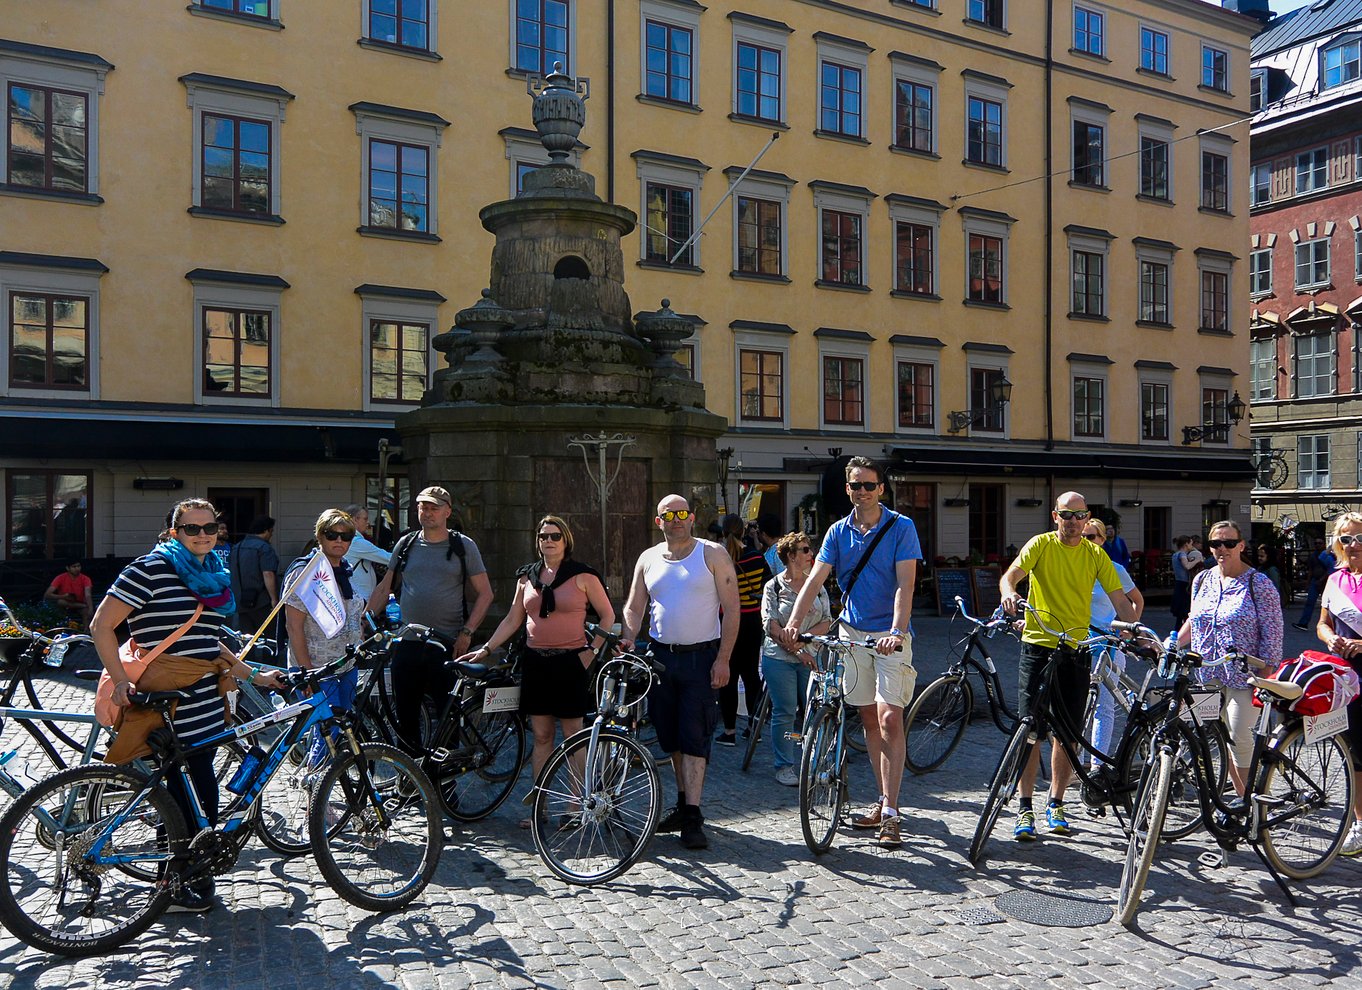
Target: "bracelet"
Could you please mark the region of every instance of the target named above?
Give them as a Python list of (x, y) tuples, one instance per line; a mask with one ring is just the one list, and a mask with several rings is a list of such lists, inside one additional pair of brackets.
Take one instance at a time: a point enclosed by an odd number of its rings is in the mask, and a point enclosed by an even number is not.
[(459, 628), (457, 635), (461, 636), (466, 635), (471, 637), (473, 630), (466, 626)]

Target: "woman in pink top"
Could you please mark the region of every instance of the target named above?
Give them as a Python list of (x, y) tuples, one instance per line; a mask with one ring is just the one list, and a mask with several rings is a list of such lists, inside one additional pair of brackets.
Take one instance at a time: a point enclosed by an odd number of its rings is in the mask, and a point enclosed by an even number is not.
[[(482, 660), (525, 628), (527, 644), (522, 657), (521, 711), (530, 716), (533, 735), (532, 768), (536, 779), (552, 750), (558, 724), (566, 737), (582, 729), (584, 715), (595, 708), (586, 671), (594, 654), (587, 641), (585, 625), (588, 604), (595, 611), (603, 628), (613, 626), (616, 617), (598, 572), (572, 559), (573, 537), (567, 523), (556, 515), (545, 515), (535, 528), (539, 559), (518, 571), (515, 597), (507, 614), (483, 647), (459, 658), (465, 661)], [(530, 827), (527, 818), (520, 823), (522, 828)]]
[[(1362, 513), (1347, 512), (1335, 519), (1332, 550), (1339, 564), (1327, 580), (1321, 601), (1322, 611), (1316, 628), (1317, 634), (1329, 652), (1346, 660), (1362, 675)], [(1362, 712), (1362, 696), (1347, 705), (1348, 725), (1347, 736), (1353, 756), (1355, 772), (1353, 799), (1354, 821), (1341, 849), (1341, 854), (1349, 857), (1362, 855)]]

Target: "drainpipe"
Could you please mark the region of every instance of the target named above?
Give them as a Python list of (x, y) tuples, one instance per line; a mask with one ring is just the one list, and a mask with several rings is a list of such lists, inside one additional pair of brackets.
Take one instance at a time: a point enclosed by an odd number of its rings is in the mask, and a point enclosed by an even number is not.
[(1054, 0), (1046, 0), (1046, 36), (1044, 86), (1045, 114), (1045, 171), (1046, 177), (1044, 203), (1045, 224), (1044, 337), (1045, 451), (1054, 450), (1053, 299), (1053, 268), (1054, 264), (1053, 231), (1053, 63)]
[(607, 106), (606, 110), (607, 202), (615, 203), (615, 12), (615, 0), (608, 0), (607, 5), (606, 32)]

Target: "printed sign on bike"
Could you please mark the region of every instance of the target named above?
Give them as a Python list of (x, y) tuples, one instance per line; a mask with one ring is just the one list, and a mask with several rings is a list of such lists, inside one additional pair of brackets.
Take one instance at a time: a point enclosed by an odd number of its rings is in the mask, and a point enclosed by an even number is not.
[(1319, 716), (1307, 716), (1304, 720), (1304, 738), (1307, 745), (1314, 743), (1338, 734), (1347, 729), (1348, 725), (1347, 706)]
[(1209, 691), (1193, 691), (1191, 704), (1179, 712), (1179, 718), (1184, 721), (1189, 722), (1195, 721), (1199, 724), (1210, 722), (1220, 719), (1223, 705), (1223, 695), (1218, 689)]
[(520, 702), (520, 686), (502, 686), (500, 687), (488, 687), (485, 692), (482, 711), (486, 713), (513, 711), (518, 711)]

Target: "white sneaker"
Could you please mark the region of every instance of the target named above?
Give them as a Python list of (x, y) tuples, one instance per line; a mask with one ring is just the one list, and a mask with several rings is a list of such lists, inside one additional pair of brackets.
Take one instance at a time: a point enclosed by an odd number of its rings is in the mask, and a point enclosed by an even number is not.
[(799, 771), (795, 766), (789, 765), (782, 768), (775, 773), (775, 780), (780, 784), (786, 786), (799, 786)]
[(1339, 852), (1345, 856), (1356, 856), (1362, 853), (1362, 821), (1355, 820), (1350, 829)]

